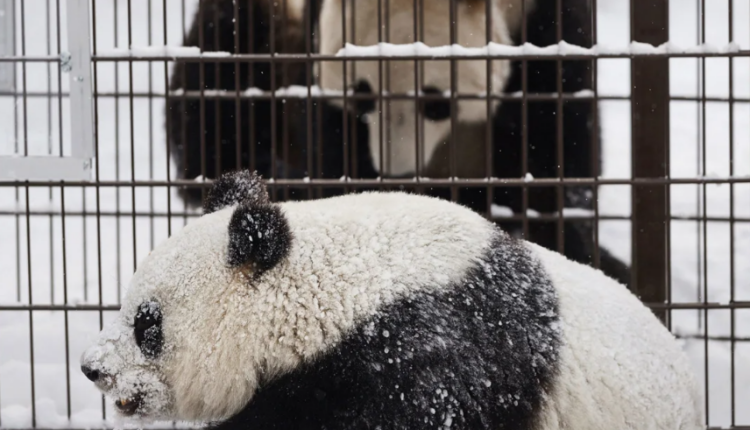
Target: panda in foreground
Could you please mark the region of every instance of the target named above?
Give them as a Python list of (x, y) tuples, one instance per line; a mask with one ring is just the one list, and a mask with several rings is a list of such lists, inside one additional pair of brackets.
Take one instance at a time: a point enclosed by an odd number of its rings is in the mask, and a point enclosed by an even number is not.
[(571, 261), (550, 250), (511, 237), (472, 210), (441, 199), (404, 193), (362, 193), (304, 202), (271, 203), (260, 177), (245, 170), (222, 175), (210, 191), (202, 215), (156, 248), (137, 269), (117, 320), (102, 331), (97, 342), (81, 355), (82, 372), (115, 402), (119, 415), (142, 420), (172, 420), (202, 422), (215, 429), (620, 429), (702, 429), (700, 396), (688, 362), (672, 335), (626, 288), (594, 269)]

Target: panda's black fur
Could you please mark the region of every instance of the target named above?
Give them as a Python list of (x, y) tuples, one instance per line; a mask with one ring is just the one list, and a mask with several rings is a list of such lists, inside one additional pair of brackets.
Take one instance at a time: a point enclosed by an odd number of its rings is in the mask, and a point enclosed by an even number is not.
[[(250, 428), (277, 429), (418, 429), (437, 428), (449, 422), (452, 429), (476, 429), (480, 428), (534, 430), (545, 393), (549, 393), (559, 368), (561, 338), (557, 293), (546, 272), (523, 244), (506, 234), (496, 234), (484, 254), (455, 284), (434, 289), (427, 285), (418, 292), (382, 308), (373, 316), (356, 324), (334, 348), (289, 373), (264, 381), (244, 409), (229, 419), (210, 427), (217, 430), (234, 430)], [(234, 215), (241, 217), (249, 211), (268, 208), (268, 204), (248, 202), (243, 193), (249, 183), (263, 186), (246, 172), (222, 178), (221, 187), (212, 190), (211, 195), (225, 206), (237, 205)], [(278, 211), (272, 216), (258, 219), (254, 229), (261, 231), (276, 231), (284, 216)], [(254, 241), (245, 241), (233, 252), (248, 255), (256, 252)], [(245, 231), (237, 228), (233, 218), (229, 226), (230, 238), (244, 235)], [(271, 251), (260, 256), (274, 255), (276, 263), (283, 255)], [(261, 195), (264, 190), (259, 187), (250, 194)], [(273, 242), (284, 234), (273, 234)]]
[[(280, 144), (285, 141), (294, 143), (302, 138), (295, 135), (306, 129), (289, 126), (283, 118), (296, 118), (305, 102), (272, 102), (268, 99), (241, 99), (238, 107), (235, 99), (221, 99), (206, 95), (202, 107), (200, 99), (177, 95), (170, 98), (166, 112), (166, 122), (170, 155), (177, 168), (177, 178), (191, 180), (200, 176), (215, 180), (221, 173), (254, 165), (255, 170), (267, 177), (297, 178), (307, 175), (299, 160), (305, 159), (304, 149), (294, 144), (286, 161)], [(304, 24), (284, 17), (284, 0), (201, 0), (183, 45), (201, 47), (203, 51), (219, 51), (243, 54), (268, 54), (271, 49), (271, 17), (274, 16), (274, 51), (284, 53), (305, 53)], [(200, 91), (202, 81), (204, 90), (226, 90), (232, 95), (237, 88), (241, 91), (251, 87), (269, 91), (292, 85), (306, 85), (305, 63), (288, 62), (278, 63), (272, 68), (269, 62), (215, 62), (205, 61), (201, 73), (201, 62), (177, 62), (169, 81), (170, 91), (181, 90)], [(180, 196), (188, 206), (199, 207), (205, 195), (202, 186), (180, 188)], [(271, 143), (275, 134), (277, 144), (276, 153), (272, 151)], [(272, 116), (272, 104), (275, 111), (275, 125)], [(315, 9), (316, 2), (312, 1), (308, 4)], [(235, 38), (235, 23), (238, 30)]]
[[(240, 139), (241, 159), (237, 159), (236, 106), (234, 100), (220, 101), (218, 113), (216, 102), (208, 97), (205, 102), (205, 149), (201, 146), (200, 103), (196, 100), (185, 102), (178, 97), (171, 99), (168, 117), (172, 155), (178, 166), (178, 177), (191, 179), (202, 174), (212, 179), (220, 172), (246, 166), (251, 157), (248, 149), (255, 142), (255, 168), (265, 176), (272, 176), (270, 101), (256, 101), (252, 129), (248, 101), (241, 102)], [(353, 113), (346, 113), (326, 102), (315, 102), (310, 113), (312, 135), (308, 137), (306, 103), (276, 102), (276, 138), (280, 143), (285, 132), (292, 147), (292, 159), (288, 166), (276, 150), (276, 177), (287, 178), (313, 177), (335, 180), (345, 175), (356, 178), (378, 178), (370, 155), (367, 128)], [(601, 168), (601, 158), (594, 159), (592, 140), (598, 144), (599, 129), (594, 129), (596, 106), (589, 100), (563, 102), (564, 177), (596, 177)], [(557, 101), (533, 101), (528, 103), (527, 129), (528, 143), (528, 171), (536, 178), (557, 177)], [(493, 118), (493, 176), (501, 178), (518, 178), (522, 176), (522, 105), (520, 101), (503, 101)], [(240, 52), (268, 52), (269, 16), (265, 0), (239, 1)], [(220, 0), (204, 4), (204, 50), (234, 51), (233, 3), (228, 0)], [(562, 21), (562, 36), (568, 43), (591, 47), (590, 4), (589, 0), (563, 0)], [(565, 221), (563, 254), (576, 261), (592, 265), (596, 246), (590, 221)], [(557, 43), (556, 9), (539, 0), (527, 22), (527, 41), (539, 47)], [(558, 78), (555, 60), (527, 62), (527, 89), (530, 94), (556, 92)], [(563, 61), (563, 92), (573, 92), (591, 88), (590, 61)], [(553, 213), (558, 209), (556, 188), (528, 187), (528, 207), (542, 213)], [(225, 62), (219, 66), (221, 81), (217, 82), (214, 64), (207, 63), (204, 72), (205, 89), (235, 89), (234, 64)], [(551, 249), (559, 249), (555, 223), (531, 221), (529, 225), (529, 240)], [(177, 67), (172, 77), (170, 88), (198, 89), (200, 85), (199, 67), (197, 62)], [(600, 246), (600, 266), (605, 273), (628, 286), (630, 278), (629, 267)], [(520, 188), (501, 187), (493, 190), (493, 203), (511, 208), (514, 213), (522, 213), (522, 193)], [(458, 202), (480, 213), (487, 213), (487, 192), (480, 188), (459, 189)], [(591, 187), (569, 187), (564, 190), (564, 206), (593, 209)], [(253, 63), (255, 86), (267, 90), (271, 88), (269, 64)], [(522, 90), (521, 62), (515, 60), (505, 93), (513, 93)], [(307, 85), (304, 66), (292, 64), (288, 70), (286, 85)], [(289, 39), (284, 52), (304, 52), (304, 37), (281, 34), (278, 39)], [(192, 205), (199, 205), (202, 195), (200, 187), (184, 190), (181, 196)], [(199, 21), (197, 16), (185, 45), (197, 46)], [(421, 191), (442, 198), (451, 199), (450, 189), (428, 188)], [(242, 89), (249, 86), (247, 64), (240, 64), (240, 84)], [(308, 0), (306, 5), (316, 17), (323, 0)], [(322, 189), (320, 196), (326, 197), (343, 193), (343, 187)], [(499, 222), (504, 229), (518, 231), (521, 226), (519, 222)], [(254, 44), (252, 50), (248, 49), (249, 30), (252, 29)], [(309, 195), (291, 190), (289, 198), (305, 197)], [(346, 144), (343, 139), (344, 117), (347, 123), (348, 138)], [(345, 170), (344, 146), (349, 155), (349, 169)], [(220, 159), (215, 158), (216, 142), (221, 142)], [(282, 87), (282, 77), (277, 75), (274, 88)], [(282, 121), (285, 109), (291, 123), (285, 125)], [(251, 7), (254, 20), (251, 26), (248, 18)], [(521, 41), (521, 34), (513, 34), (513, 41)], [(312, 171), (308, 170), (307, 159), (312, 160)], [(306, 152), (310, 141), (312, 154)], [(219, 122), (223, 135), (218, 135)], [(448, 155), (435, 154), (437, 159)], [(187, 121), (182, 121), (183, 110)]]

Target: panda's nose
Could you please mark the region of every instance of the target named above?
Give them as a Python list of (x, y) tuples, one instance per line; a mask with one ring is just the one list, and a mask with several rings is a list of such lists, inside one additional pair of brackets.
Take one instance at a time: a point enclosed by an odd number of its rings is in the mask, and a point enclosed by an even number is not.
[(82, 367), (81, 365), (81, 370), (86, 377), (91, 381), (94, 382), (98, 381), (101, 377), (101, 373), (97, 370), (91, 369), (90, 367), (83, 365)]

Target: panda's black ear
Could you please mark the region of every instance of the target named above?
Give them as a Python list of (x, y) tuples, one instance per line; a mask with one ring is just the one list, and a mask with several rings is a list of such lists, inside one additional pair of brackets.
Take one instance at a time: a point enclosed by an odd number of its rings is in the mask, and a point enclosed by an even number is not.
[(235, 209), (228, 226), (229, 239), (227, 257), (227, 263), (232, 267), (238, 267), (248, 264), (252, 264), (255, 271), (261, 272), (271, 269), (288, 255), (292, 240), (292, 236), (287, 221), (280, 208), (276, 205), (269, 204), (258, 206), (242, 204)]
[(248, 170), (239, 170), (226, 173), (219, 177), (213, 184), (203, 205), (204, 214), (208, 214), (236, 204), (257, 205), (267, 204), (269, 199), (265, 184), (261, 177), (255, 172), (251, 172)]

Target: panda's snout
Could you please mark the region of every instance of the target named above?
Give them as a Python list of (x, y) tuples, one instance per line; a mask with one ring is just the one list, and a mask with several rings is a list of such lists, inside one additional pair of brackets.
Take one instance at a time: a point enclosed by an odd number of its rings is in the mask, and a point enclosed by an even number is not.
[(85, 365), (81, 365), (81, 370), (86, 377), (91, 381), (93, 382), (97, 382), (104, 377), (103, 373), (97, 370), (91, 368)]

